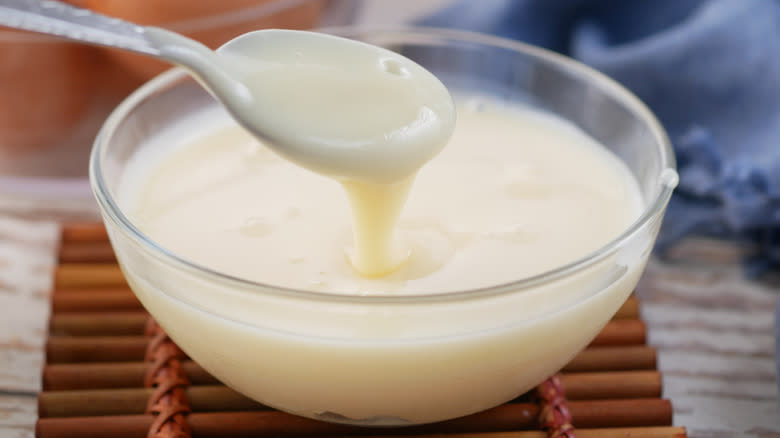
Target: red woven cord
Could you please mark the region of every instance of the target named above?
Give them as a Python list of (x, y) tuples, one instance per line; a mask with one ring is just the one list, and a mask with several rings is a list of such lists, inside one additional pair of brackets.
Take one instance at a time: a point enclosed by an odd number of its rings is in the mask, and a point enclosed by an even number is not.
[(545, 430), (549, 438), (576, 438), (574, 427), (572, 425), (572, 418), (568, 406), (564, 391), (558, 376), (554, 375), (546, 380), (536, 388), (536, 394), (540, 402), (540, 411), (538, 419), (539, 426)]
[(171, 341), (159, 325), (150, 317), (147, 321), (145, 333), (150, 339), (147, 347), (145, 359), (149, 363), (144, 380), (144, 386), (155, 388), (147, 404), (146, 413), (156, 416), (147, 434), (147, 438), (191, 438), (191, 430), (185, 416), (192, 411), (186, 393), (186, 388), (190, 383), (184, 370), (180, 359), (184, 356), (183, 352)]

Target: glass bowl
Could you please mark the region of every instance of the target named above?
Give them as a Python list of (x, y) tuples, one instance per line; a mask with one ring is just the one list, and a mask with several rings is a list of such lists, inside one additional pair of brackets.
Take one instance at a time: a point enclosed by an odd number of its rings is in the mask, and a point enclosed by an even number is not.
[[(403, 296), (348, 296), (281, 288), (235, 278), (188, 261), (158, 245), (137, 228), (116, 199), (117, 186), (139, 144), (192, 111), (215, 104), (212, 97), (181, 71), (170, 71), (145, 85), (118, 107), (105, 124), (95, 144), (90, 165), (91, 182), (118, 259), (131, 287), (152, 315), (186, 353), (225, 384), (269, 406), (310, 418), (351, 424), (392, 426), (435, 422), (474, 413), (506, 402), (535, 386), (562, 367), (589, 344), (633, 290), (648, 259), (667, 204), (677, 180), (672, 150), (660, 125), (640, 101), (614, 81), (570, 59), (517, 42), (465, 32), (412, 28), (397, 30), (334, 29), (329, 31), (402, 52), (433, 72), (453, 91), (479, 92), (504, 100), (536, 105), (569, 120), (621, 157), (636, 178), (645, 201), (640, 218), (617, 237), (586, 257), (537, 276), (482, 289)], [(562, 304), (554, 304), (544, 298), (550, 294), (560, 294)]]

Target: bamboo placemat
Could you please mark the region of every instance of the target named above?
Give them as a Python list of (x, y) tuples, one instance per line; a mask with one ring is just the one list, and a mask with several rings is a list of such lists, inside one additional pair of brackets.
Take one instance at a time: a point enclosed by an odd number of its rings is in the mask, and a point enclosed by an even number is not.
[(477, 414), (440, 423), (415, 427), (371, 429), (326, 423), (290, 415), (259, 404), (226, 387), (192, 361), (165, 334), (135, 298), (121, 274), (101, 224), (74, 224), (64, 226), (51, 299), (52, 307), (36, 433), (39, 438), (80, 437), (208, 437), (363, 436), (478, 437), (482, 438), (603, 437), (665, 438), (687, 436), (684, 427), (672, 427), (672, 404), (661, 397), (661, 376), (656, 367), (656, 351), (646, 344), (646, 328), (640, 317), (638, 299), (631, 297), (587, 349), (575, 357), (561, 372), (531, 392), (503, 405)]

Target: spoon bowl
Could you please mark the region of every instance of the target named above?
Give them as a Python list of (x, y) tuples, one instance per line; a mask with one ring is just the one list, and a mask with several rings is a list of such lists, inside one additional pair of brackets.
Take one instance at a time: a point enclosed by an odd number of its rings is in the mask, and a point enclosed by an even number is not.
[(219, 100), (239, 123), (276, 152), (291, 161), (312, 171), (338, 179), (385, 183), (399, 180), (412, 174), (441, 150), (454, 129), (455, 115), (454, 104), (445, 86), (432, 74), (414, 62), (392, 51), (355, 40), (313, 32), (274, 29), (251, 32), (233, 39), (214, 52), (198, 43), (163, 29), (147, 28), (144, 33), (160, 51), (160, 56), (185, 67)]

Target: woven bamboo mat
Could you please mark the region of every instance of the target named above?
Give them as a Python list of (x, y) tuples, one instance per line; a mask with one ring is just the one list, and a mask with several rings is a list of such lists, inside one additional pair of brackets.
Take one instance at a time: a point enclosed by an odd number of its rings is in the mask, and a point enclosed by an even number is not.
[(218, 437), (353, 436), (369, 435), (396, 436), (510, 438), (575, 437), (628, 437), (641, 438), (686, 437), (685, 428), (671, 426), (672, 408), (670, 401), (661, 398), (661, 376), (656, 367), (656, 351), (646, 344), (646, 328), (640, 317), (638, 300), (630, 298), (589, 347), (574, 358), (560, 373), (542, 384), (535, 390), (497, 408), (450, 421), (416, 427), (372, 429), (338, 425), (301, 418), (261, 405), (220, 384), (179, 349), (145, 311), (129, 289), (119, 269), (101, 224), (75, 224), (64, 226), (51, 299), (52, 307), (36, 435), (41, 438), (76, 437)]

